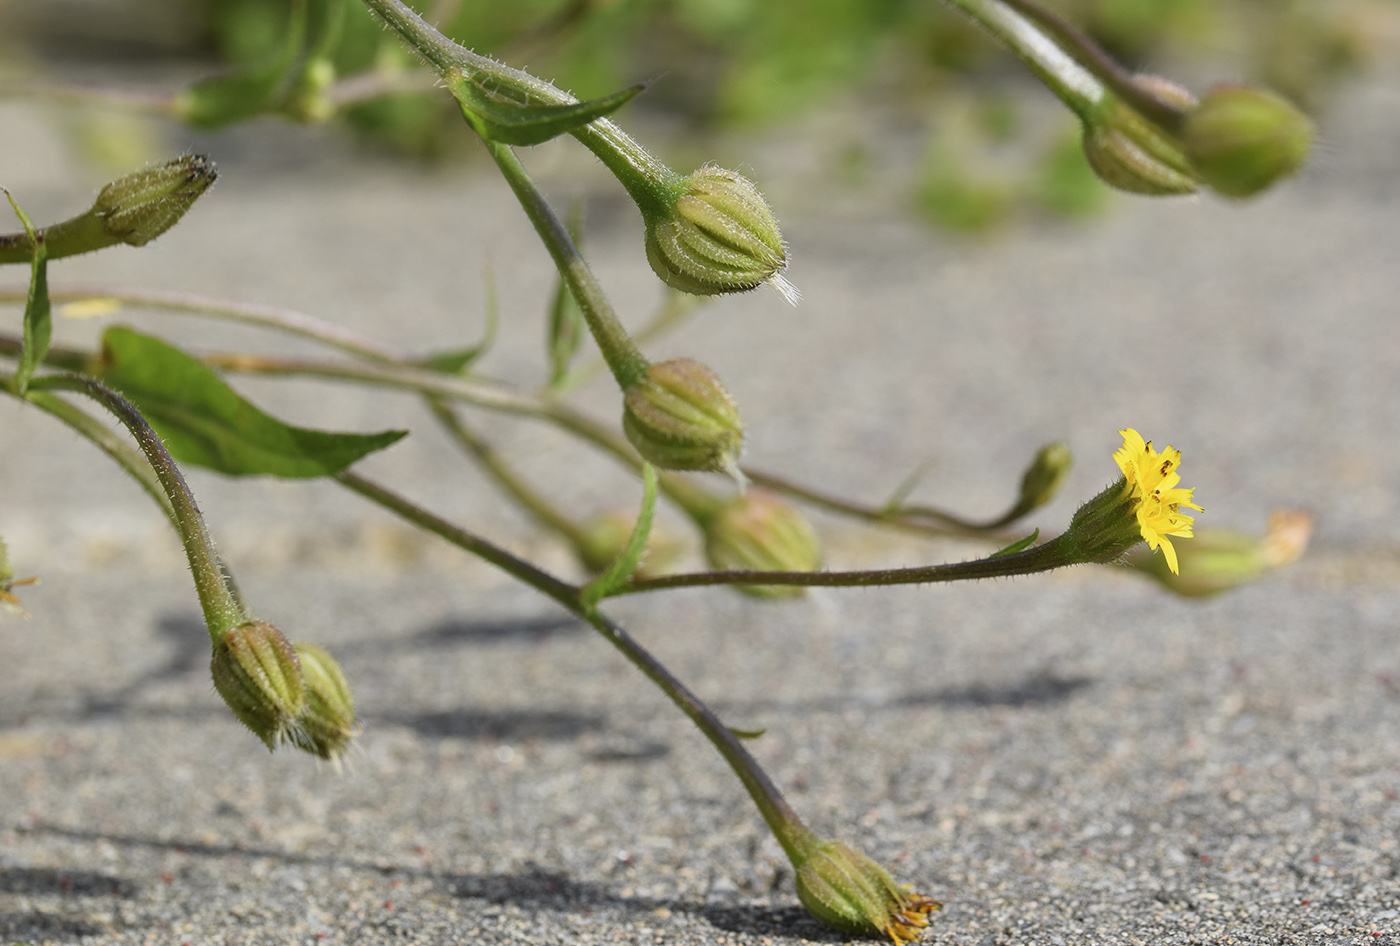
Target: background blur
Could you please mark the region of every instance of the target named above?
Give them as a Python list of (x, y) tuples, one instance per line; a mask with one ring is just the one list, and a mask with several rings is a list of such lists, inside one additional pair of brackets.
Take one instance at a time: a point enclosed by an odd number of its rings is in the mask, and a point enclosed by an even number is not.
[[(927, 941), (968, 946), (1393, 945), (1400, 941), (1400, 360), (1400, 93), (1393, 3), (1108, 3), (1065, 10), (1141, 63), (1203, 90), (1212, 80), (1279, 70), (1317, 115), (1321, 143), (1304, 173), (1255, 200), (1109, 198), (1087, 222), (1044, 210), (1047, 176), (1080, 181), (1071, 121), (1047, 94), (934, 3), (745, 3), (460, 6), (462, 38), (588, 94), (662, 74), (618, 120), (681, 170), (712, 160), (750, 172), (782, 219), (801, 307), (765, 290), (711, 303), (647, 354), (699, 357), (735, 392), (749, 435), (746, 462), (874, 503), (931, 460), (913, 500), (987, 516), (1002, 510), (1037, 446), (1063, 438), (1077, 459), (1060, 497), (1028, 523), (1054, 530), (1109, 480), (1122, 426), (1180, 448), (1206, 526), (1261, 532), (1272, 509), (1304, 508), (1316, 518), (1313, 545), (1291, 568), (1216, 599), (1183, 601), (1123, 570), (1079, 568), (1014, 581), (827, 593), (775, 605), (718, 589), (622, 600), (611, 611), (735, 726), (769, 729), (754, 751), (815, 830), (848, 839), (945, 904)], [(538, 595), (324, 482), (295, 483), (188, 472), (212, 530), (258, 614), (338, 655), (366, 728), (343, 776), (290, 752), (268, 753), (227, 714), (209, 685), (207, 643), (178, 542), (148, 498), (89, 446), (44, 415), (0, 397), (0, 527), (17, 572), (44, 580), (16, 590), (33, 617), (0, 619), (0, 940), (80, 946), (367, 944), (768, 946), (844, 942), (801, 913), (784, 860), (729, 772), (683, 717), (613, 651)], [(543, 328), (555, 273), (517, 204), (442, 100), (418, 96), (317, 125), (272, 117), (197, 129), (151, 117), (151, 103), (266, 50), (284, 14), (278, 5), (0, 0), (5, 82), (122, 89), (128, 108), (99, 108), (33, 86), (0, 102), (0, 179), (39, 222), (80, 213), (103, 180), (189, 147), (212, 154), (221, 177), (176, 229), (155, 241), (54, 263), (50, 281), (173, 290), (299, 309), (423, 353), (480, 338), (486, 264), (499, 287), (502, 335), (479, 369), (529, 389), (547, 378)], [(259, 405), (296, 423), (356, 431), (412, 426), (413, 434), (361, 470), (562, 573), (577, 567), (446, 443), (417, 399), (336, 385), (238, 377), (232, 383)], [(635, 210), (588, 152), (564, 140), (522, 156), (556, 207), (585, 202), (587, 255), (624, 321), (639, 325), (661, 300)], [(636, 504), (636, 479), (555, 432), (473, 411), (481, 432), (556, 501), (583, 514)], [(972, 546), (912, 541), (815, 514), (833, 568), (956, 560)], [(116, 318), (193, 350), (314, 351), (226, 324), (129, 309)], [(347, 20), (343, 67), (401, 54), (384, 35)], [(90, 346), (110, 321), (59, 316), (56, 342)], [(578, 391), (581, 408), (612, 422), (619, 396), (605, 378)], [(24, 288), (25, 267), (6, 266), (0, 287)]]
[[(802, 134), (831, 182), (852, 189), (886, 174), (889, 136), (918, 157), (903, 196), (935, 226), (983, 233), (1021, 212), (1090, 216), (1107, 208), (1107, 194), (1081, 159), (1075, 122), (1060, 109), (1046, 114), (1019, 94), (1031, 81), (1027, 72), (956, 12), (933, 0), (629, 0), (439, 0), (421, 6), (446, 33), (473, 49), (521, 65), (586, 99), (644, 80), (653, 84), (632, 109), (667, 122), (673, 138), (742, 130)], [(1384, 0), (1067, 0), (1053, 7), (1133, 69), (1166, 72), (1197, 87), (1225, 79), (1267, 84), (1316, 113), (1328, 107), (1338, 86), (1400, 53), (1400, 2)], [(277, 57), (291, 17), (291, 0), (10, 0), (0, 4), (0, 53), (11, 77), (58, 78), (114, 69), (130, 84), (160, 76), (159, 86), (229, 70), (251, 70)], [(423, 161), (455, 162), (477, 152), (444, 96), (409, 94), (382, 98), (345, 109), (339, 119), (354, 129), (358, 145)], [(409, 66), (412, 59), (354, 3), (322, 51), (340, 77)], [(133, 127), (119, 134), (110, 115), (84, 143), (94, 158), (115, 172), (168, 151), (167, 133)], [(313, 34), (318, 16), (340, 3), (311, 0)]]

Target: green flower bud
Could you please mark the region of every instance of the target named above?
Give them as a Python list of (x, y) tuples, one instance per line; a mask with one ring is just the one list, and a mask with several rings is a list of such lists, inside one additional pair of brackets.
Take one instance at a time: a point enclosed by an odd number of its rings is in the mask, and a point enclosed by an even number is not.
[(732, 397), (714, 372), (702, 364), (686, 357), (649, 365), (643, 378), (625, 391), (623, 425), (627, 438), (644, 458), (662, 469), (697, 471), (721, 471), (737, 475), (736, 461), (743, 439), (741, 419)]
[(298, 741), (300, 721), (308, 706), (306, 688), (298, 658), (292, 646), (278, 629), (266, 622), (252, 621), (227, 630), (215, 646), (211, 663), (211, 671), (215, 687), (233, 714), (271, 749), (284, 741)]
[[(583, 524), (582, 543), (577, 546), (576, 552), (583, 565), (590, 573), (598, 574), (610, 567), (626, 547), (636, 523), (636, 512), (612, 510), (596, 515)], [(635, 573), (638, 577), (659, 574), (683, 552), (682, 543), (663, 529), (659, 524), (654, 523), (647, 538), (643, 559)]]
[(109, 183), (99, 193), (91, 211), (102, 220), (103, 230), (111, 237), (133, 246), (142, 246), (173, 227), (215, 180), (218, 174), (214, 165), (206, 156), (189, 154), (123, 177)]
[[(713, 568), (721, 570), (814, 571), (820, 567), (822, 558), (820, 541), (813, 527), (799, 511), (776, 495), (762, 490), (750, 490), (726, 505), (706, 526), (706, 556)], [(801, 586), (757, 585), (736, 585), (737, 590), (754, 596), (773, 599), (800, 596), (804, 590)]]
[(1186, 152), (1202, 179), (1217, 192), (1229, 197), (1248, 197), (1265, 189), (1281, 178), (1291, 175), (1302, 166), (1311, 146), (1312, 124), (1296, 107), (1278, 95), (1258, 89), (1227, 85), (1214, 88), (1204, 96), (1199, 106), (1187, 116), (1182, 138)]
[(1017, 509), (1022, 512), (1028, 512), (1049, 503), (1055, 496), (1072, 466), (1073, 460), (1072, 453), (1064, 442), (1055, 442), (1041, 448), (1023, 475)]
[(301, 667), (306, 689), (307, 707), (300, 720), (300, 731), (292, 733), (291, 740), (302, 750), (336, 763), (359, 731), (354, 722), (353, 698), (345, 677), (338, 663), (322, 648), (312, 643), (300, 642), (293, 645)]
[(1085, 125), (1083, 137), (1084, 153), (1091, 167), (1099, 178), (1114, 188), (1133, 193), (1157, 196), (1187, 194), (1196, 191), (1197, 183), (1185, 159), (1167, 137), (1121, 105), (1115, 112), (1113, 121)]
[(916, 940), (928, 923), (928, 915), (941, 908), (941, 903), (897, 885), (886, 870), (867, 856), (840, 842), (826, 841), (815, 845), (796, 868), (796, 887), (799, 898), (808, 911), (819, 920), (836, 929), (858, 935), (885, 935), (899, 946)]
[(1179, 573), (1173, 573), (1164, 559), (1145, 550), (1134, 550), (1124, 561), (1176, 594), (1186, 597), (1205, 597), (1215, 595), (1259, 578), (1296, 560), (1306, 548), (1312, 529), (1311, 517), (1302, 512), (1276, 512), (1270, 518), (1268, 532), (1262, 537), (1226, 530), (1210, 529), (1196, 532), (1193, 541), (1178, 551)]
[(739, 174), (716, 167), (704, 167), (683, 180), (683, 189), (667, 215), (651, 217), (646, 222), (646, 253), (653, 270), (670, 287), (699, 296), (751, 290), (766, 282), (772, 284), (790, 303), (796, 304), (799, 294), (781, 274), (787, 263), (786, 250), (776, 218), (756, 186)]

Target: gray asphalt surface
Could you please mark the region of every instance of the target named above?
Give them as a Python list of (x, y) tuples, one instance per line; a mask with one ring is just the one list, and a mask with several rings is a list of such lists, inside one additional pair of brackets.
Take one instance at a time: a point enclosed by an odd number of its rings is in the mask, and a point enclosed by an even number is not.
[[(1010, 500), (1022, 466), (1041, 442), (1066, 439), (1078, 461), (1062, 497), (1032, 520), (1053, 530), (1110, 478), (1121, 426), (1180, 448), (1206, 524), (1260, 530), (1270, 509), (1305, 508), (1317, 518), (1313, 547), (1294, 568), (1214, 601), (1179, 601), (1121, 571), (1099, 568), (975, 585), (823, 593), (775, 606), (716, 589), (625, 600), (611, 611), (737, 728), (768, 728), (753, 750), (814, 829), (852, 842), (946, 905), (925, 941), (954, 944), (1400, 944), (1400, 328), (1400, 81), (1355, 88), (1329, 114), (1318, 159), (1301, 178), (1257, 203), (1121, 200), (1114, 213), (1088, 226), (1033, 221), (980, 246), (943, 238), (897, 212), (898, 173), (868, 185), (874, 210), (826, 206), (815, 184), (822, 144), (723, 145), (763, 183), (784, 222), (804, 303), (795, 310), (767, 291), (715, 304), (652, 352), (704, 359), (734, 390), (749, 428), (748, 463), (876, 502), (924, 459), (933, 463), (916, 499), (990, 515)], [(71, 944), (756, 944), (843, 941), (801, 912), (785, 861), (734, 778), (690, 724), (604, 643), (536, 595), (331, 485), (236, 481), (190, 472), (212, 528), (259, 615), (341, 657), (366, 729), (343, 774), (287, 751), (269, 754), (221, 708), (207, 677), (207, 644), (177, 543), (150, 502), (94, 450), (40, 414), (0, 400), (0, 527), (18, 571), (44, 579), (22, 593), (32, 620), (0, 619), (0, 940)], [(191, 142), (212, 152), (224, 176), (183, 225), (153, 245), (55, 264), (51, 279), (197, 292), (301, 309), (421, 351), (470, 342), (482, 328), (482, 263), (489, 255), (500, 289), (503, 339), (481, 370), (529, 387), (542, 379), (541, 314), (552, 285), (548, 261), (502, 183), (485, 174), (429, 172), (350, 155), (328, 132), (259, 125)], [(565, 573), (573, 566), (450, 449), (412, 398), (309, 382), (238, 381), (262, 406), (302, 423), (361, 430), (411, 425), (414, 436), (364, 464), (364, 471)], [(643, 260), (636, 217), (577, 149), (560, 144), (526, 156), (553, 195), (590, 195), (589, 252), (625, 318), (636, 325), (661, 295)], [(8, 103), (0, 107), (0, 176), (38, 220), (79, 212), (101, 178), (71, 155), (58, 120)], [(634, 504), (638, 490), (620, 471), (549, 431), (483, 416), (481, 429), (558, 499), (583, 512)], [(972, 555), (819, 517), (832, 566), (921, 563)], [(178, 316), (129, 313), (129, 322), (201, 349), (277, 350), (276, 339)], [(584, 407), (611, 418), (618, 396), (601, 382), (581, 393)], [(101, 324), (63, 321), (60, 340), (90, 343)]]

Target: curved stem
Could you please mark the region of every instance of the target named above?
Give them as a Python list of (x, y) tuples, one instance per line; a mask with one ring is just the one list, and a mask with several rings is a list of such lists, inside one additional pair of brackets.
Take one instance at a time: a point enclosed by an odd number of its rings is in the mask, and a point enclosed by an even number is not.
[(119, 394), (92, 378), (80, 374), (64, 373), (33, 378), (30, 390), (69, 390), (86, 395), (105, 407), (130, 431), (149, 462), (169, 502), (174, 521), (181, 536), (211, 638), (217, 643), (222, 632), (252, 619), (245, 605), (240, 599), (214, 547), (194, 497), (183, 476), (161, 440), (137, 409)]
[(61, 421), (102, 450), (133, 478), (158, 505), (179, 533), (179, 522), (172, 505), (152, 467), (140, 453), (121, 440), (112, 430), (85, 412), (64, 400), (47, 392), (31, 390), (24, 398), (28, 403)]
[(948, 0), (951, 4), (975, 21), (1025, 63), (1032, 72), (1073, 111), (1087, 121), (1100, 109), (1108, 93), (1101, 80), (1064, 50), (1023, 13), (998, 0)]
[(925, 535), (938, 534), (961, 537), (994, 538), (992, 534), (1013, 522), (1027, 511), (1019, 502), (1003, 515), (984, 521), (971, 520), (933, 507), (903, 505), (891, 509), (860, 504), (810, 488), (775, 475), (745, 467), (742, 472), (753, 484), (808, 503), (817, 507), (877, 524), (899, 528)]
[[(464, 75), (476, 81), (489, 82), (493, 92), (509, 96), (522, 103), (536, 102), (548, 105), (570, 105), (579, 102), (575, 97), (536, 77), (470, 51), (440, 33), (400, 0), (364, 0), (365, 4), (377, 14), (421, 56), (445, 76)], [(619, 180), (647, 219), (668, 215), (685, 179), (659, 161), (611, 121), (600, 119), (571, 132), (575, 138), (591, 150)]]

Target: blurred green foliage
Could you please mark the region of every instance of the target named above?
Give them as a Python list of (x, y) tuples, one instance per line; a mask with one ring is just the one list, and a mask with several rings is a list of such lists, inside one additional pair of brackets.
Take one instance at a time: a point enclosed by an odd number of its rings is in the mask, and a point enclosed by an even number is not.
[[(522, 66), (583, 98), (605, 95), (640, 80), (657, 78), (642, 103), (703, 127), (774, 127), (793, 121), (829, 99), (874, 99), (916, 113), (932, 127), (917, 203), (938, 224), (964, 230), (985, 231), (1018, 207), (1037, 206), (1057, 214), (1085, 215), (1106, 204), (1104, 196), (1065, 130), (1039, 142), (1022, 140), (1022, 149), (1039, 154), (1038, 165), (1010, 172), (985, 170), (987, 156), (1012, 138), (1028, 138), (1014, 110), (998, 104), (1007, 76), (1024, 75), (1014, 58), (1002, 54), (974, 25), (935, 0), (417, 0), (415, 6), (448, 35), (475, 50)], [(1237, 78), (1259, 80), (1309, 108), (1316, 108), (1335, 78), (1396, 50), (1400, 0), (1055, 0), (1053, 9), (1082, 28), (1129, 67), (1200, 57), (1227, 58)], [(284, 51), (293, 0), (144, 0), (195, 20), (193, 53), (212, 54), (227, 69), (253, 69)], [(344, 108), (341, 115), (372, 140), (402, 152), (440, 158), (465, 137), (446, 97), (403, 92)], [(322, 7), (345, 3), (345, 15), (333, 46), (324, 52), (338, 78), (411, 68), (414, 61), (356, 0), (311, 0)], [(972, 118), (955, 114), (969, 95), (977, 100)]]

